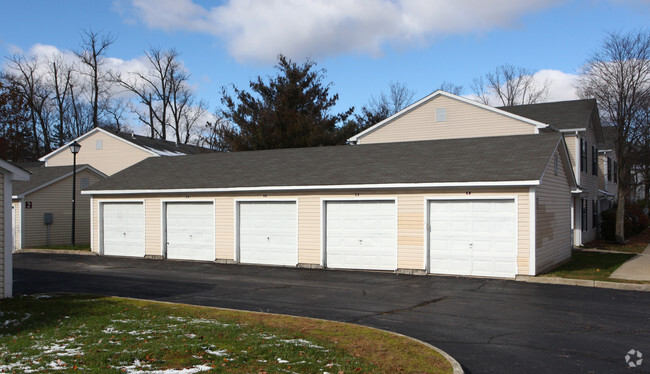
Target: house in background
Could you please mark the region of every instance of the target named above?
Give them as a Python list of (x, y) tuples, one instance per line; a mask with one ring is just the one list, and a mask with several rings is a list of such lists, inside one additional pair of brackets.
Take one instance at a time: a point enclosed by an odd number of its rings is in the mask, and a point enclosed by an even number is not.
[(77, 164), (87, 164), (107, 175), (112, 175), (149, 157), (178, 156), (210, 152), (210, 150), (192, 145), (178, 144), (174, 142), (158, 139), (152, 139), (148, 137), (125, 132), (115, 133), (100, 128), (96, 128), (66, 144), (38, 160), (44, 162), (46, 167), (73, 165), (73, 155), (68, 149), (69, 144), (76, 140), (81, 146), (81, 150), (77, 155)]
[[(605, 143), (596, 101), (592, 99), (509, 106), (495, 108), (477, 103), (468, 99), (437, 91), (402, 111), (371, 127), (349, 139), (352, 144), (361, 144), (453, 138), (478, 137), (501, 135), (534, 134), (554, 132), (563, 134), (571, 160), (571, 168), (578, 187), (572, 191), (573, 197), (571, 205), (572, 215), (571, 229), (574, 245), (580, 245), (597, 238), (601, 207), (598, 206), (604, 195), (599, 179), (599, 157), (600, 153), (598, 146)], [(461, 124), (468, 131), (458, 131)], [(530, 126), (521, 126), (525, 122)]]
[(349, 140), (358, 145), (225, 153), (148, 159), (93, 185), (82, 193), (92, 196), (92, 251), (105, 255), (169, 258), (270, 265), (348, 269), (385, 270), (415, 274), (445, 274), (498, 277), (540, 274), (567, 260), (571, 256), (572, 193), (579, 193), (565, 137), (546, 123), (438, 91)]
[[(30, 180), (26, 181), (15, 182), (12, 197), (12, 219), (14, 223), (14, 250), (71, 244), (72, 216), (72, 199), (73, 173), (72, 166), (63, 166), (45, 167), (40, 163), (26, 163), (18, 165), (32, 173)], [(75, 224), (75, 243), (82, 245), (90, 244), (90, 218), (89, 214), (90, 204), (89, 197), (81, 194), (81, 190), (86, 189), (92, 184), (106, 177), (105, 174), (88, 165), (77, 165), (76, 171)]]
[(29, 182), (16, 183), (13, 196), (13, 214), (15, 226), (14, 245), (16, 250), (51, 245), (67, 245), (71, 243), (72, 216), (72, 175), (73, 155), (68, 148), (71, 143), (76, 141), (82, 146), (76, 156), (77, 172), (76, 188), (77, 192), (75, 222), (75, 243), (81, 245), (90, 244), (90, 232), (89, 197), (79, 195), (79, 191), (87, 188), (99, 180), (116, 173), (145, 159), (152, 157), (179, 156), (211, 151), (202, 148), (123, 132), (115, 133), (99, 128), (95, 128), (41, 158), (39, 163), (28, 163), (24, 166), (34, 174)]
[(11, 208), (11, 199), (13, 187), (13, 183), (29, 180), (29, 172), (6, 161), (0, 159), (0, 298), (12, 297), (13, 282), (12, 261), (12, 231)]
[(599, 145), (599, 185), (599, 194), (600, 198), (599, 207), (601, 212), (613, 208), (614, 204), (617, 200), (618, 186), (618, 164), (615, 140), (618, 132), (614, 126), (606, 126), (602, 127), (603, 139), (603, 143)]

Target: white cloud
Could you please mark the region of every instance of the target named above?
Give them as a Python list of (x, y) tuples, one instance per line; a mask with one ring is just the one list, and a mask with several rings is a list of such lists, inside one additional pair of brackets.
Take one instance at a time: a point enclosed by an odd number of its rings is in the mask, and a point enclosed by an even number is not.
[(163, 0), (154, 2), (146, 0), (131, 0), (135, 15), (150, 27), (169, 31), (184, 30), (211, 34), (225, 40), (230, 54), (239, 60), (274, 61), (278, 52), (294, 58), (319, 57), (351, 52), (378, 55), (388, 46), (410, 46), (428, 42), (445, 34), (479, 32), (498, 27), (511, 27), (521, 16), (553, 5), (560, 0), (497, 0), (493, 1), (475, 0), (435, 0), (311, 0), (270, 0), (266, 1), (244, 0), (230, 0), (221, 5), (209, 8), (202, 7), (191, 0)]
[(547, 99), (545, 101), (551, 102), (552, 101), (557, 101), (574, 100), (579, 99), (576, 88), (577, 84), (578, 75), (567, 73), (557, 70), (544, 69), (537, 72), (533, 75), (534, 79), (539, 82), (549, 82), (548, 95)]

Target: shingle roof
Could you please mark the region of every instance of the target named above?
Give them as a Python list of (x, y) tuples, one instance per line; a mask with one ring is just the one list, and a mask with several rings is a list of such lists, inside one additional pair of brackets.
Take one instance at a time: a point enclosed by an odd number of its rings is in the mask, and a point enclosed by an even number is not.
[[(29, 181), (16, 181), (12, 183), (12, 194), (15, 196), (23, 194), (36, 188), (47, 184), (72, 172), (72, 166), (65, 166), (45, 167), (37, 165), (36, 163), (27, 162), (25, 163), (17, 163), (17, 165), (23, 168), (31, 173)], [(88, 167), (88, 165), (77, 165), (77, 172)]]
[(568, 129), (587, 128), (593, 111), (596, 107), (596, 99), (585, 99), (583, 100), (577, 100), (554, 102), (523, 105), (498, 107), (498, 109), (505, 111), (551, 125), (559, 130)]
[(139, 163), (93, 185), (90, 190), (98, 191), (121, 190), (166, 190), (175, 189), (270, 187), (361, 185), (408, 183), (498, 182), (539, 180), (561, 138), (560, 133), (548, 134), (390, 143), (347, 146), (338, 146), (208, 154), (177, 157), (148, 158)]
[(163, 156), (173, 156), (185, 154), (187, 155), (212, 152), (210, 149), (198, 147), (193, 145), (183, 144), (178, 144), (174, 142), (160, 139), (152, 139), (148, 137), (131, 133), (124, 132), (112, 133), (125, 140)]

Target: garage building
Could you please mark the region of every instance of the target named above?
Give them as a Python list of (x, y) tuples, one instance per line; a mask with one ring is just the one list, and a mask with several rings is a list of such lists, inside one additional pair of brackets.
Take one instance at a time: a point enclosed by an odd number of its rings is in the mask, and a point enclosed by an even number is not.
[(210, 154), (148, 159), (95, 184), (85, 194), (91, 195), (92, 249), (99, 254), (318, 268), (380, 270), (419, 274), (444, 274), (511, 278), (517, 275), (534, 275), (552, 268), (570, 257), (571, 191), (576, 187), (562, 135), (555, 133), (358, 145)]

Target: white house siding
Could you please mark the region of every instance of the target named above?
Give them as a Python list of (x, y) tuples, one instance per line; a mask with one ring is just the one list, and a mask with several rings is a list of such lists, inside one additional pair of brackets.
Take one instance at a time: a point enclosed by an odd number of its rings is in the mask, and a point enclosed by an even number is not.
[[(404, 114), (391, 122), (360, 138), (358, 144), (384, 143), (395, 142), (429, 140), (459, 138), (468, 138), (510, 135), (536, 134), (536, 129), (534, 125), (470, 104), (444, 96), (438, 96), (417, 108)], [(446, 122), (436, 122), (436, 109), (446, 109)]]
[[(598, 144), (592, 124), (590, 124), (585, 131), (581, 131), (576, 134), (565, 134), (565, 139), (574, 171), (577, 183), (583, 192), (579, 195), (574, 196), (575, 227), (574, 231), (575, 245), (580, 245), (590, 241), (596, 239), (598, 234), (598, 229), (593, 227), (593, 201), (598, 202), (599, 177), (592, 174), (592, 158), (591, 147)], [(585, 171), (581, 166), (580, 139), (587, 141), (588, 146), (587, 159), (587, 167)], [(587, 225), (586, 230), (582, 230), (581, 221), (582, 223), (581, 199), (587, 199)]]
[(393, 199), (397, 201), (398, 230), (397, 247), (398, 269), (425, 270), (426, 247), (425, 216), (427, 198), (472, 198), (508, 196), (517, 198), (518, 204), (518, 250), (517, 261), (519, 274), (529, 274), (530, 231), (529, 198), (528, 188), (466, 188), (461, 190), (453, 189), (385, 191), (301, 192), (280, 192), (225, 194), (197, 194), (191, 193), (179, 195), (95, 195), (93, 201), (93, 251), (99, 252), (98, 217), (98, 206), (101, 201), (145, 201), (145, 246), (147, 255), (158, 256), (162, 255), (162, 229), (161, 200), (170, 199), (180, 199), (184, 201), (201, 200), (215, 200), (215, 227), (216, 257), (217, 261), (227, 262), (234, 261), (236, 232), (235, 219), (236, 201), (283, 199), (297, 200), (298, 210), (298, 264), (304, 266), (317, 267), (321, 265), (323, 236), (322, 227), (322, 201), (330, 199)]
[[(549, 270), (558, 264), (570, 258), (571, 254), (570, 209), (571, 199), (570, 190), (563, 165), (558, 151), (556, 151), (548, 164), (540, 186), (536, 188), (536, 274)], [(555, 176), (555, 157), (558, 157), (558, 172)]]

